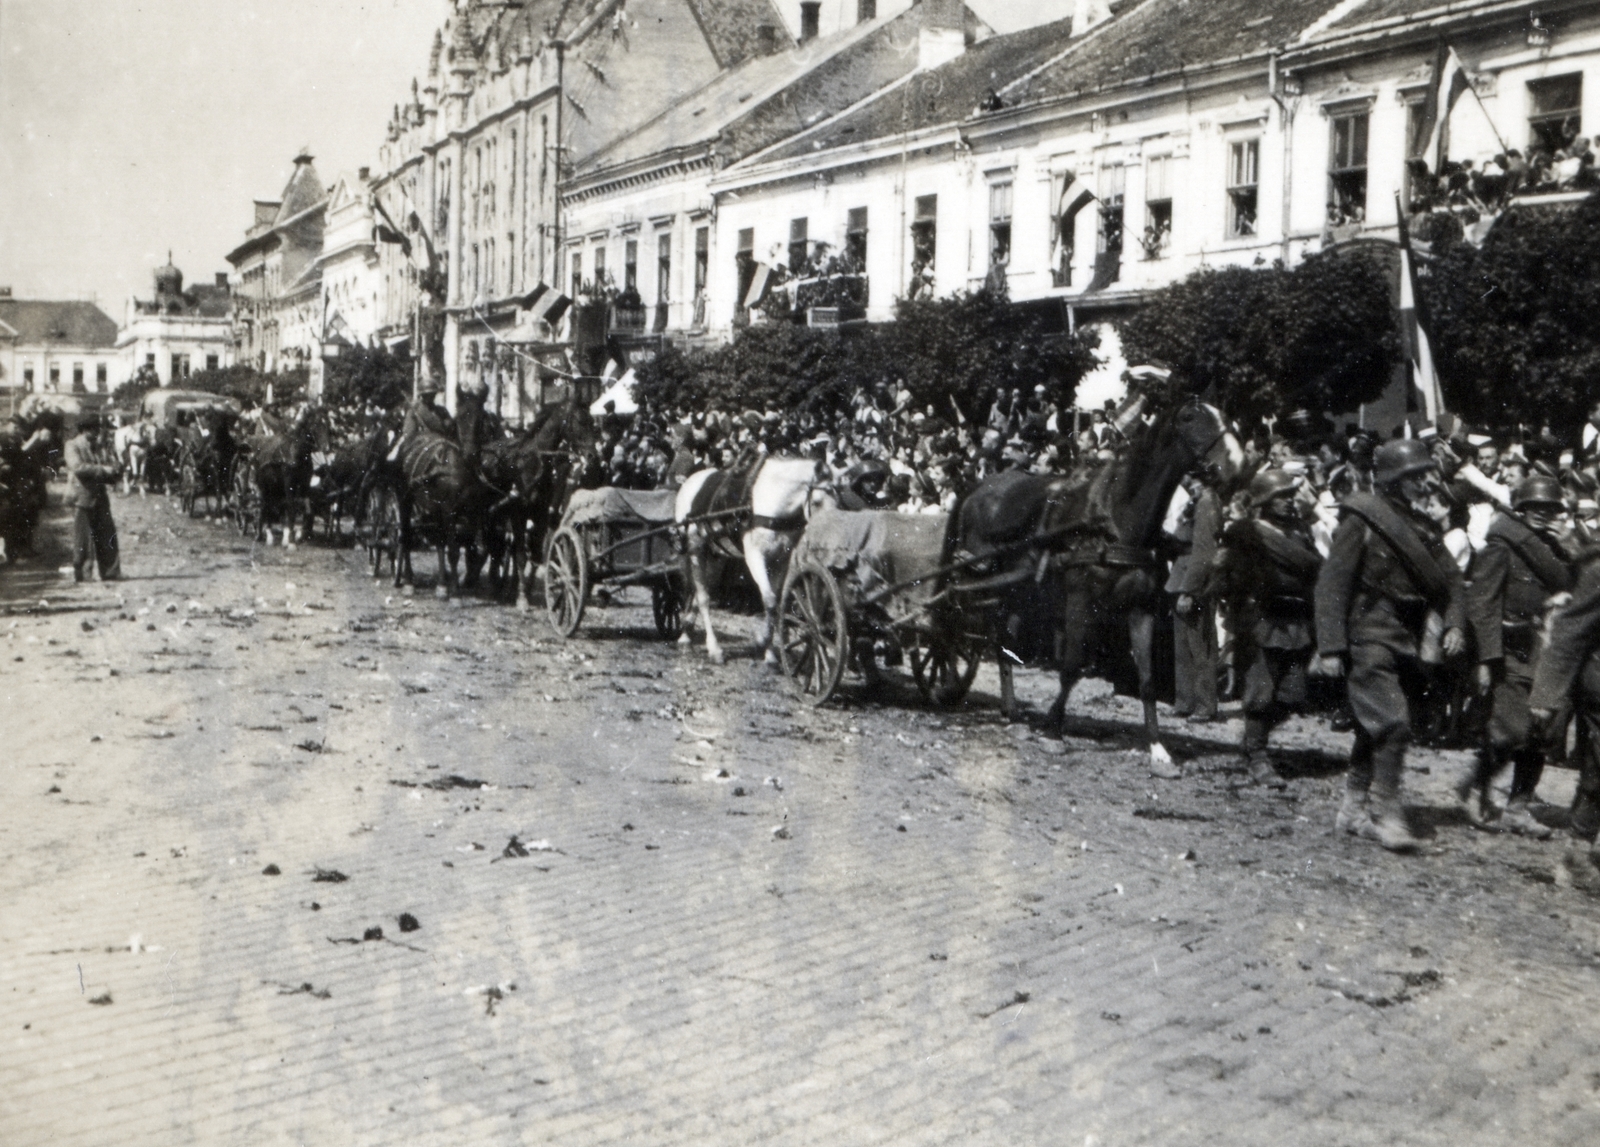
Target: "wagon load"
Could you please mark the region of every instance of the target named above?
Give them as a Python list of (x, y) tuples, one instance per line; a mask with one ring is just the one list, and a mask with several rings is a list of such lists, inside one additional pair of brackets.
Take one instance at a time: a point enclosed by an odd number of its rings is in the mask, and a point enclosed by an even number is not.
[(900, 587), (882, 599), (882, 606), (892, 619), (905, 620), (923, 610), (936, 591), (948, 524), (947, 515), (910, 514), (887, 511), (845, 511), (829, 508), (817, 511), (795, 549), (793, 563), (811, 562), (838, 575), (849, 604), (863, 600), (889, 587)]
[(600, 585), (608, 590), (634, 585), (650, 588), (655, 626), (663, 637), (676, 638), (681, 631), (682, 583), (680, 529), (674, 519), (675, 490), (573, 489), (558, 528), (548, 542), (544, 567), (545, 603), (553, 627), (562, 637), (572, 637), (581, 623), (591, 589)]

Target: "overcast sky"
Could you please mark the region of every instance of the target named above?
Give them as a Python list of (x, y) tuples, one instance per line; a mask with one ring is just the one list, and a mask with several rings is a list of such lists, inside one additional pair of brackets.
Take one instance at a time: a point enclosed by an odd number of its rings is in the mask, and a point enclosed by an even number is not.
[[(409, 95), (410, 79), (424, 72), (432, 34), (449, 9), (448, 0), (0, 0), (0, 285), (11, 285), (19, 298), (94, 298), (120, 324), (128, 294), (150, 295), (150, 273), (168, 253), (192, 282), (228, 269), (224, 255), (242, 240), (254, 198), (277, 198), (300, 147), (309, 147), (325, 182), (374, 161), (391, 106)], [(1001, 32), (1067, 14), (1073, 0), (969, 0), (970, 6)]]

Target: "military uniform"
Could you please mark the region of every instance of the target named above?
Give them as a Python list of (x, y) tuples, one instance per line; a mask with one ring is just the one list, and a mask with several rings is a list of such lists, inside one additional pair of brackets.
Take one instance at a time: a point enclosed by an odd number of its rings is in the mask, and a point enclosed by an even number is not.
[(1221, 529), (1221, 502), (1212, 488), (1202, 484), (1185, 510), (1175, 535), (1182, 549), (1175, 558), (1165, 588), (1167, 593), (1193, 601), (1188, 614), (1175, 613), (1174, 625), (1175, 683), (1174, 712), (1201, 720), (1213, 720), (1217, 712), (1217, 636), (1211, 598), (1214, 591), (1214, 565)]
[[(1577, 559), (1575, 583), (1570, 599), (1555, 608), (1548, 619), (1548, 640), (1535, 666), (1528, 701), (1532, 712), (1559, 714), (1569, 705), (1574, 706), (1580, 725), (1579, 777), (1569, 828), (1576, 841), (1594, 841), (1600, 825), (1600, 549), (1592, 548)], [(1591, 852), (1588, 870), (1584, 872), (1589, 888), (1600, 886), (1600, 872), (1593, 865), (1600, 857), (1600, 851)], [(1549, 724), (1562, 724), (1558, 717)]]
[(1305, 523), (1245, 519), (1230, 524), (1224, 535), (1225, 565), (1233, 606), (1236, 664), (1243, 668), (1244, 751), (1254, 780), (1265, 783), (1274, 779), (1267, 749), (1270, 732), (1288, 713), (1304, 707), (1307, 696), (1306, 669), (1314, 645), (1312, 596), (1322, 561)]
[(402, 428), (402, 439), (410, 438), (423, 430), (446, 436), (454, 436), (453, 421), (449, 413), (432, 401), (432, 392), (426, 391), (407, 409)]
[(117, 480), (120, 471), (110, 453), (97, 440), (90, 427), (86, 427), (67, 442), (64, 457), (68, 480), (68, 497), (74, 509), (74, 552), (73, 565), (75, 581), (81, 581), (96, 563), (103, 581), (121, 578), (118, 538), (111, 511), (108, 486)]
[[(1347, 693), (1356, 725), (1345, 804), (1340, 811), (1340, 823), (1352, 832), (1375, 836), (1389, 847), (1414, 847), (1400, 807), (1400, 785), (1406, 747), (1411, 739), (1411, 710), (1424, 684), (1419, 653), (1430, 609), (1441, 614), (1445, 631), (1461, 631), (1466, 623), (1465, 592), (1460, 570), (1443, 542), (1443, 531), (1435, 521), (1389, 495), (1351, 494), (1315, 588), (1315, 618), (1318, 649), (1324, 657), (1347, 660)], [(1385, 444), (1405, 448), (1401, 462), (1414, 452), (1415, 439)], [(1414, 463), (1403, 474), (1432, 468), (1431, 461)]]
[(1488, 736), (1478, 764), (1458, 794), (1467, 802), (1477, 789), (1486, 808), (1489, 784), (1496, 770), (1508, 760), (1515, 762), (1508, 825), (1545, 835), (1525, 812), (1540, 779), (1547, 752), (1564, 747), (1566, 720), (1552, 721), (1536, 732), (1531, 725), (1529, 697), (1539, 653), (1540, 632), (1551, 596), (1571, 589), (1571, 572), (1563, 555), (1548, 536), (1536, 531), (1516, 515), (1501, 512), (1490, 522), (1484, 547), (1472, 559), (1467, 603), (1480, 663), (1492, 669)]

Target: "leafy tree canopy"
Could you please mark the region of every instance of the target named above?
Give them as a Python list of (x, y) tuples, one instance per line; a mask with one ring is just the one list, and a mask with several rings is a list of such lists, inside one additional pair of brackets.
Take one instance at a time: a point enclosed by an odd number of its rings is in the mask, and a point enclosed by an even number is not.
[(1311, 255), (1290, 271), (1277, 262), (1265, 267), (1205, 269), (1155, 293), (1149, 302), (1120, 326), (1124, 350), (1130, 362), (1161, 361), (1171, 365), (1178, 386), (1210, 395), (1229, 415), (1251, 422), (1302, 408), (1318, 411), (1349, 411), (1380, 396), (1400, 355), (1393, 296), (1398, 267), (1393, 252), (1372, 244)]

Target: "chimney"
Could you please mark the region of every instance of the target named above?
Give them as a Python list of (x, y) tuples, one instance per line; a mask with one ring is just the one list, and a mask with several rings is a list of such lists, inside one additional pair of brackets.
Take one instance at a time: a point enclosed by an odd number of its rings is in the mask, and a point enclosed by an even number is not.
[(369, 182), (370, 174), (370, 167), (366, 166), (358, 167), (358, 179), (363, 183)]
[(919, 17), (918, 70), (927, 70), (936, 68), (962, 55), (966, 47), (965, 24), (965, 7), (961, 0), (919, 0), (917, 7)]
[(215, 286), (224, 290), (228, 289), (229, 285), (227, 272), (216, 272), (214, 275)]
[(804, 0), (800, 5), (801, 13), (800, 43), (805, 43), (817, 38), (820, 30), (820, 0)]
[(1071, 37), (1078, 37), (1112, 17), (1109, 8), (1109, 0), (1075, 0), (1070, 33)]
[(11, 286), (7, 285), (8, 286), (0, 286), (0, 299), (11, 299), (13, 296), (13, 290)]

